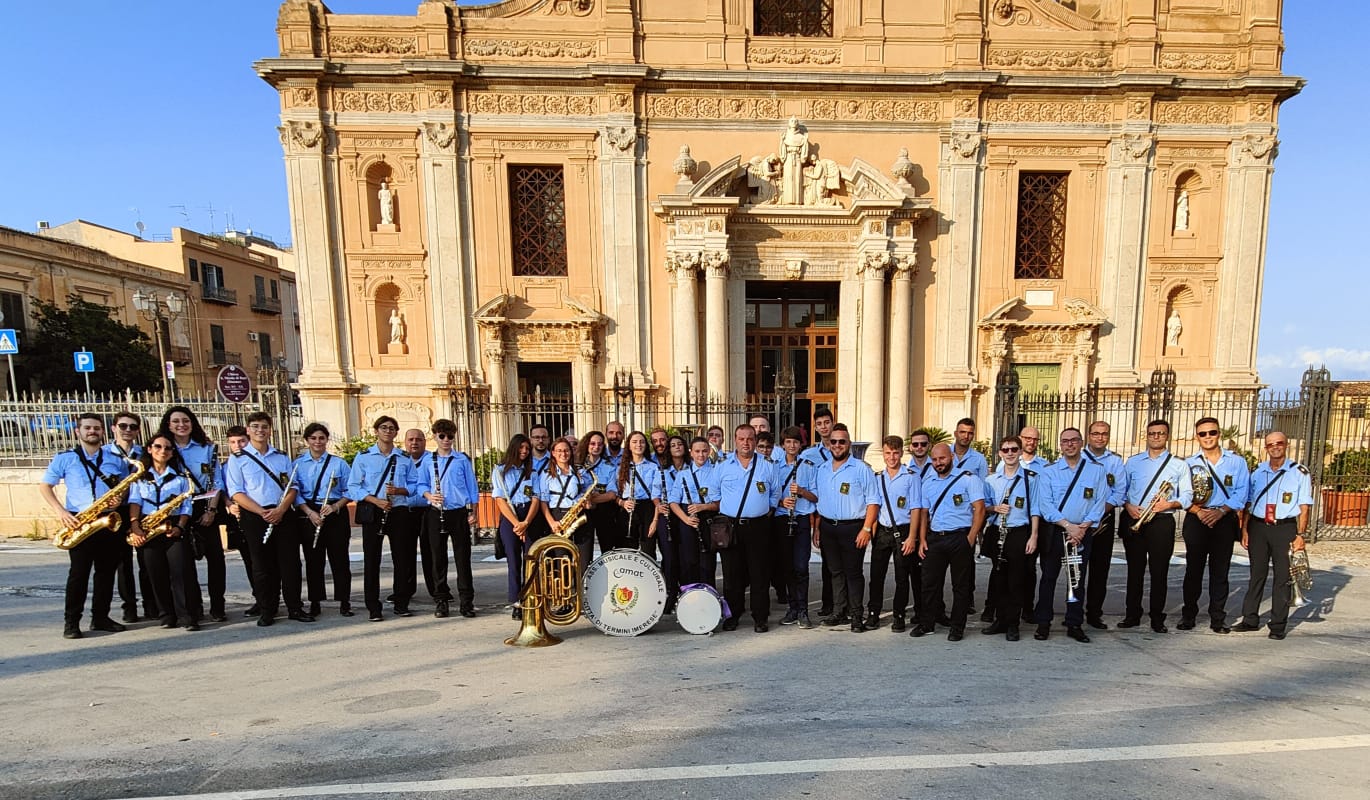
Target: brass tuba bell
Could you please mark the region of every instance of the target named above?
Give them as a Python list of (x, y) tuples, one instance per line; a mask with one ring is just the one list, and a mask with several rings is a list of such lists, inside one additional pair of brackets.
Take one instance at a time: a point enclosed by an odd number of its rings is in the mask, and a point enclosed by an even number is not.
[(580, 559), (578, 547), (567, 535), (552, 534), (542, 538), (530, 547), (525, 556), (525, 576), (520, 595), (522, 614), (520, 631), (504, 641), (507, 645), (523, 647), (544, 647), (560, 643), (562, 639), (546, 631), (545, 624), (569, 625), (581, 616), (583, 603), (580, 583)]

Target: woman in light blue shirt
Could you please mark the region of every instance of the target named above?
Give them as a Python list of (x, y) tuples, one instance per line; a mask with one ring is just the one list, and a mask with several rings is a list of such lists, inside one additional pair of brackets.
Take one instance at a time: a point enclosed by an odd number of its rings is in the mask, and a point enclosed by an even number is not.
[(130, 490), (131, 520), (129, 542), (140, 549), (149, 572), (163, 628), (183, 627), (189, 631), (200, 630), (194, 609), (188, 603), (188, 583), (194, 573), (194, 558), (189, 544), (192, 503), (189, 498), (183, 499), (165, 523), (165, 532), (150, 539), (148, 535), (155, 532), (142, 528), (142, 520), (192, 488), (189, 478), (173, 469), (172, 460), (177, 451), (175, 442), (168, 434), (158, 434), (153, 437), (140, 458), (147, 470), (142, 479), (136, 482)]
[(507, 594), (510, 603), (514, 604), (512, 618), (519, 619), (518, 599), (523, 575), (523, 555), (526, 547), (534, 543), (530, 537), (537, 535), (533, 523), (536, 518), (540, 504), (537, 496), (538, 482), (532, 468), (530, 439), (524, 434), (516, 434), (511, 438), (504, 459), (491, 474), (492, 490), (500, 514), (499, 535), (506, 558), (508, 583)]

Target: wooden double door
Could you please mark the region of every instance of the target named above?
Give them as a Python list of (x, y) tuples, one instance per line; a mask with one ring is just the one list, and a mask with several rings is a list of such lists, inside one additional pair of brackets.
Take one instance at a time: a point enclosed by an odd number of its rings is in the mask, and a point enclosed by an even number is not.
[(821, 408), (837, 409), (838, 309), (839, 288), (837, 282), (750, 281), (747, 285), (746, 313), (746, 391), (750, 402), (763, 409), (773, 408), (782, 374), (787, 369), (794, 388), (792, 417), (789, 408), (781, 408), (779, 424), (797, 424), (812, 432), (812, 414)]

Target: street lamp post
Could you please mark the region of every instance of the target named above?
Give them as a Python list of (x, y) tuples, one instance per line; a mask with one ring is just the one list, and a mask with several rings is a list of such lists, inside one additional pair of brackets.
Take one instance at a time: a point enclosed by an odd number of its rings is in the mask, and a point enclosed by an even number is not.
[(154, 335), (157, 345), (159, 366), (162, 376), (164, 402), (170, 402), (171, 396), (170, 379), (167, 372), (164, 344), (162, 338), (162, 323), (166, 321), (169, 332), (171, 323), (185, 311), (186, 298), (176, 292), (172, 291), (162, 298), (154, 291), (146, 294), (139, 290), (134, 293), (132, 300), (135, 308), (143, 318), (153, 323)]

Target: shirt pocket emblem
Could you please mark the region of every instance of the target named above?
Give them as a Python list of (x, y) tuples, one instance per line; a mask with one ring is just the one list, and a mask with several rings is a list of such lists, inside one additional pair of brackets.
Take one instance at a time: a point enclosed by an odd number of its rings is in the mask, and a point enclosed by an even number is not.
[(842, 483), (839, 488), (839, 493), (843, 495), (849, 494), (850, 483)]
[(766, 486), (764, 482), (757, 482), (756, 485), (757, 491), (763, 493), (766, 491)]
[(1233, 487), (1233, 476), (1229, 474), (1229, 475), (1224, 476), (1223, 482), (1224, 486), (1229, 487)]
[(1282, 494), (1282, 498), (1281, 503), (1288, 504), (1292, 502), (1292, 493), (1285, 492)]
[(700, 497), (702, 498), (708, 496), (709, 490), (707, 487), (701, 487), (699, 490)]
[(524, 486), (523, 489), (524, 495), (527, 497), (532, 497), (534, 493), (532, 486)]
[(1083, 496), (1085, 500), (1092, 500), (1094, 497), (1094, 491), (1093, 487), (1086, 487), (1083, 492)]
[(1114, 487), (1115, 483), (1115, 476), (1111, 473), (1106, 476), (1107, 480), (1107, 485), (1110, 487)]
[(1015, 498), (1014, 499), (1014, 508), (1020, 509), (1024, 508), (1024, 498), (1020, 496)]
[(954, 506), (961, 506), (964, 501), (963, 495), (959, 494), (955, 494), (952, 498)]
[(902, 496), (898, 498), (896, 506), (901, 509), (906, 508), (906, 498)]

